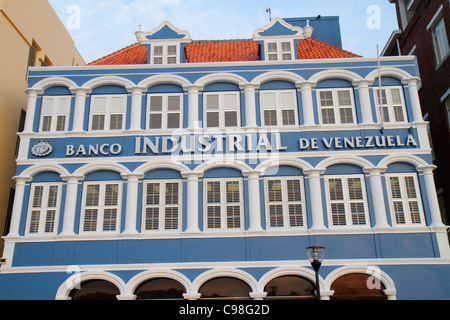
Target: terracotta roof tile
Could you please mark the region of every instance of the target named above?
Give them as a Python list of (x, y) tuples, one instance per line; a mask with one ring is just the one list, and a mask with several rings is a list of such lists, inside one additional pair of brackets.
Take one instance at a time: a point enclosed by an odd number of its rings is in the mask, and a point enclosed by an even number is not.
[(260, 61), (260, 44), (257, 42), (249, 40), (245, 40), (243, 41), (201, 41), (190, 43), (185, 46), (186, 57), (187, 63), (206, 62), (219, 62), (242, 61)]
[[(250, 61), (260, 61), (260, 43), (250, 40), (232, 40), (230, 41), (195, 41), (185, 45), (186, 63), (213, 62)], [(362, 57), (355, 54), (316, 39), (311, 37), (306, 40), (300, 40), (297, 45), (297, 51), (299, 59), (314, 59), (339, 58)], [(148, 64), (148, 51), (146, 46), (136, 43), (89, 63), (88, 65), (123, 65), (144, 64)]]
[(339, 58), (362, 57), (355, 54), (337, 47), (321, 41), (311, 37), (307, 39), (299, 41), (297, 44), (297, 49), (298, 59), (316, 59), (335, 58)]
[(129, 46), (119, 50), (104, 57), (98, 59), (88, 64), (89, 65), (122, 65), (143, 64), (147, 64), (148, 56), (148, 51), (146, 46), (136, 43)]

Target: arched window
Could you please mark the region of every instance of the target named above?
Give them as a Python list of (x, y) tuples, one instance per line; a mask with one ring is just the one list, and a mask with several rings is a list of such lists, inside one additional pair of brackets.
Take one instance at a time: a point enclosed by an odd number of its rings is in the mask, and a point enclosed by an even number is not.
[(387, 297), (384, 293), (385, 286), (377, 279), (367, 274), (355, 273), (345, 275), (335, 280), (331, 286), (331, 290), (334, 290), (334, 295), (330, 297), (332, 301), (333, 300), (387, 300)]
[(175, 280), (170, 279), (166, 278), (156, 278), (144, 282), (137, 287), (134, 294), (138, 297), (136, 297), (137, 300), (142, 299), (183, 299), (183, 293), (186, 293), (184, 286)]
[(235, 278), (227, 277), (218, 277), (220, 278), (211, 279), (201, 286), (199, 293), (201, 293), (201, 299), (250, 299), (249, 294), (251, 290), (250, 286), (243, 281)]
[(291, 275), (278, 277), (268, 282), (264, 290), (267, 294), (266, 299), (316, 299), (315, 292), (314, 294), (315, 289), (314, 285), (308, 280), (299, 276)]
[(116, 296), (120, 294), (119, 289), (113, 284), (107, 281), (103, 280), (92, 280), (81, 283), (80, 289), (74, 289), (70, 292), (69, 297), (73, 300), (116, 300)]

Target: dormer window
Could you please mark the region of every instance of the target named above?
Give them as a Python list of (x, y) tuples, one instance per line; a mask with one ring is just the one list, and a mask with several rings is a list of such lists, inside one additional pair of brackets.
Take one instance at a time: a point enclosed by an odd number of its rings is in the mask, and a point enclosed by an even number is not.
[(152, 46), (152, 50), (153, 64), (176, 64), (178, 60), (179, 45), (177, 44), (168, 44), (170, 45), (165, 44), (157, 45), (156, 44)]
[(293, 45), (292, 41), (268, 41), (266, 42), (267, 46), (266, 53), (267, 51), (266, 60), (271, 61), (282, 61), (293, 60), (294, 54), (292, 49)]

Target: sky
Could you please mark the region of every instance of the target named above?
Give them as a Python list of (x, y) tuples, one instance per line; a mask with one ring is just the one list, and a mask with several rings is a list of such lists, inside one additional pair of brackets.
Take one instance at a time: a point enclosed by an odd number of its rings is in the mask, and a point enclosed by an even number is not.
[(137, 42), (135, 34), (141, 24), (142, 31), (150, 31), (166, 19), (176, 27), (190, 32), (193, 40), (243, 39), (252, 38), (254, 30), (265, 26), (270, 22), (266, 8), (270, 7), (272, 18), (278, 17), (285, 18), (318, 16), (339, 16), (343, 47), (344, 49), (366, 57), (375, 57), (377, 53), (377, 44), (383, 49), (392, 32), (398, 28), (394, 4), (390, 4), (388, 0), (48, 0), (71, 35), (79, 52), (87, 63)]

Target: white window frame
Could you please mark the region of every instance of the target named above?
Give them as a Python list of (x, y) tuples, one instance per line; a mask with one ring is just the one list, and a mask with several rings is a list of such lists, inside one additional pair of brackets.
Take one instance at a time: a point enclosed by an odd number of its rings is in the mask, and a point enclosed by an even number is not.
[[(68, 131), (69, 117), (72, 98), (71, 96), (43, 96), (42, 99), (41, 112), (39, 126), (39, 132), (50, 132), (48, 133), (64, 132)], [(43, 118), (50, 117), (50, 126), (49, 130), (45, 130), (44, 126), (45, 122)], [(58, 126), (58, 122), (59, 118), (64, 116), (64, 125), (62, 131)], [(48, 104), (52, 103), (51, 108)]]
[[(298, 111), (297, 94), (296, 90), (290, 89), (286, 90), (260, 90), (260, 98), (261, 122), (262, 126), (277, 127), (294, 127), (298, 126)], [(283, 124), (283, 111), (290, 111), (290, 110), (294, 111), (294, 124)], [(265, 111), (276, 111), (276, 124), (265, 124)], [(285, 94), (290, 93), (293, 99), (293, 106), (285, 107), (287, 106), (282, 106), (282, 102), (281, 95)], [(270, 105), (266, 105), (267, 102), (264, 97), (269, 94), (275, 94), (275, 106)]]
[[(203, 104), (204, 108), (204, 113), (203, 117), (205, 125), (205, 128), (235, 128), (240, 127), (240, 91), (224, 91), (222, 92), (204, 92), (203, 97), (204, 101)], [(227, 112), (236, 112), (236, 126), (227, 126), (225, 114)], [(218, 126), (208, 126), (208, 114), (213, 112), (217, 112), (219, 114), (218, 121)], [(208, 109), (208, 97), (218, 95), (218, 105), (217, 109)], [(236, 104), (235, 106), (226, 106), (226, 95), (234, 96)]]
[[(365, 176), (358, 174), (353, 174), (349, 175), (325, 175), (325, 181), (326, 197), (328, 216), (329, 228), (365, 228), (370, 227), (370, 221), (367, 198), (367, 193), (365, 183)], [(330, 179), (341, 179), (342, 183), (343, 191), (343, 200), (331, 200), (330, 189)], [(361, 182), (362, 199), (350, 199), (350, 196), (348, 184), (348, 180), (353, 178), (359, 178)], [(365, 224), (353, 224), (353, 215), (351, 209), (351, 205), (354, 203), (363, 203)], [(333, 222), (332, 204), (344, 204), (345, 218), (345, 224), (339, 224), (335, 225)]]
[[(144, 233), (167, 232), (180, 232), (182, 224), (182, 217), (183, 191), (182, 187), (183, 185), (182, 180), (178, 179), (170, 179), (166, 180), (160, 179), (154, 180), (143, 180), (142, 216), (141, 232)], [(169, 183), (178, 184), (178, 204), (166, 204), (166, 185)], [(148, 185), (151, 184), (155, 184), (155, 183), (159, 184), (160, 191), (159, 194), (159, 204), (147, 204), (147, 199)], [(152, 229), (146, 229), (147, 215), (147, 208), (158, 208), (158, 228)], [(177, 223), (177, 228), (172, 228), (166, 229), (166, 208), (177, 208), (178, 212)]]
[[(203, 180), (203, 197), (204, 201), (203, 218), (203, 229), (206, 231), (210, 231), (214, 232), (219, 231), (243, 231), (245, 226), (244, 215), (243, 183), (243, 178), (208, 178)], [(208, 206), (220, 206), (220, 228), (214, 228), (208, 227)], [(208, 203), (208, 182), (220, 182), (220, 203)], [(239, 202), (227, 202), (226, 186), (227, 182), (238, 182), (239, 188)], [(239, 227), (228, 227), (227, 206), (239, 206), (240, 210), (239, 215)]]
[[(292, 61), (296, 60), (295, 48), (293, 39), (275, 39), (273, 40), (265, 40), (265, 60), (270, 62), (275, 61)], [(283, 50), (283, 44), (288, 42), (290, 46), (290, 50)], [(274, 52), (271, 47), (274, 43), (276, 45), (276, 49)], [(286, 59), (286, 54), (290, 54), (290, 59)]]
[[(386, 101), (382, 101), (382, 105), (380, 109), (380, 101), (378, 95), (379, 88), (374, 88), (374, 94), (375, 104), (378, 111), (378, 117), (380, 122), (385, 123), (408, 123), (408, 117), (404, 95), (403, 88), (402, 86), (382, 86), (381, 90), (386, 92)], [(401, 110), (403, 118), (403, 120), (397, 121), (397, 117), (395, 111), (395, 107), (400, 106), (400, 103), (394, 103), (392, 94), (392, 90), (396, 90), (394, 89), (398, 89), (401, 102)], [(387, 110), (387, 114), (389, 118), (389, 122), (385, 118), (385, 110)]]
[[(175, 93), (171, 94), (169, 93), (153, 93), (147, 95), (147, 117), (146, 115), (147, 121), (146, 126), (147, 130), (172, 130), (179, 129), (183, 128), (183, 112), (184, 100), (183, 102), (184, 94), (182, 93)], [(175, 128), (168, 128), (168, 114), (179, 114), (179, 125)], [(161, 110), (155, 111), (151, 111), (151, 101), (152, 97), (162, 97), (162, 105)], [(156, 115), (161, 115), (161, 128), (150, 128), (151, 114)], [(169, 110), (169, 104), (168, 102), (170, 97), (179, 97), (179, 110)]]
[[(122, 210), (122, 199), (123, 181), (112, 180), (110, 181), (87, 181), (83, 183), (83, 189), (82, 204), (80, 222), (80, 228), (79, 233), (82, 234), (109, 233), (118, 233), (120, 229)], [(94, 206), (88, 206), (86, 202), (87, 202), (87, 191), (89, 185), (100, 185), (99, 194), (98, 205)], [(116, 205), (105, 205), (106, 189), (106, 185), (118, 185), (118, 196)], [(116, 212), (115, 229), (113, 230), (103, 230), (104, 226), (105, 214), (105, 209), (115, 209), (118, 211)], [(96, 227), (95, 230), (84, 230), (85, 222), (86, 210), (90, 209), (97, 209)]]
[[(437, 65), (436, 68), (439, 68), (442, 63), (450, 54), (450, 50), (449, 46), (448, 39), (445, 27), (445, 22), (443, 16), (443, 4), (438, 9), (435, 14), (430, 21), (426, 28), (431, 34), (436, 61)], [(439, 32), (436, 30), (439, 26)]]
[[(178, 64), (180, 60), (180, 43), (167, 42), (169, 43), (151, 43), (151, 59), (150, 64), (155, 65), (165, 65)], [(169, 51), (169, 47), (173, 46), (176, 48), (175, 53)]]
[[(124, 94), (110, 94), (108, 95), (91, 95), (90, 113), (89, 126), (89, 130), (95, 132), (116, 131), (125, 130), (127, 105), (128, 95)], [(122, 115), (122, 124), (121, 128), (111, 129), (112, 117), (116, 115)], [(103, 129), (93, 129), (94, 121), (94, 116), (101, 116), (102, 114), (104, 117), (104, 124)], [(106, 99), (105, 110), (95, 110), (95, 99)], [(118, 99), (122, 99), (121, 110), (112, 110), (112, 99)]]
[[(349, 125), (356, 124), (357, 120), (355, 108), (354, 96), (352, 88), (328, 88), (326, 89), (317, 89), (317, 104), (319, 107), (319, 112), (320, 124), (325, 125)], [(327, 109), (333, 110), (334, 117), (335, 123), (324, 123), (323, 115), (322, 110)], [(332, 106), (322, 106), (321, 92), (331, 92), (332, 98)], [(339, 92), (342, 91), (348, 92), (350, 97), (350, 105), (340, 105), (339, 98)], [(341, 109), (351, 109), (352, 117), (352, 122), (342, 122), (341, 112), (340, 114)]]
[[(391, 218), (393, 226), (400, 227), (423, 226), (425, 225), (425, 220), (422, 201), (421, 200), (421, 192), (420, 187), (418, 182), (418, 178), (416, 173), (393, 173), (391, 174), (385, 174), (389, 204), (391, 214)], [(403, 210), (404, 216), (404, 223), (398, 223), (396, 217), (394, 202), (401, 202)], [(415, 190), (416, 197), (408, 198), (405, 178), (412, 177)], [(417, 202), (418, 210), (418, 218), (420, 218), (420, 223), (413, 223), (410, 209), (409, 202)], [(394, 198), (393, 195), (391, 182), (391, 178), (399, 178), (400, 194), (401, 192), (400, 198)]]
[[(62, 188), (62, 183), (52, 182), (46, 183), (31, 183), (31, 190), (29, 200), (27, 219), (26, 230), (25, 234), (30, 236), (41, 235), (52, 235), (57, 233), (58, 229), (58, 225), (61, 206)], [(55, 206), (49, 206), (49, 193), (51, 187), (57, 187), (57, 194)], [(36, 192), (37, 187), (42, 187), (42, 196), (40, 206), (34, 207), (34, 199)], [(47, 233), (46, 229), (47, 227), (48, 211), (53, 210), (55, 211), (53, 219), (52, 231)], [(31, 232), (30, 228), (32, 227), (33, 213), (34, 211), (39, 211), (39, 218), (37, 221), (37, 228), (36, 232)]]
[[(308, 228), (307, 227), (306, 210), (305, 191), (304, 184), (304, 180), (302, 176), (275, 176), (271, 177), (265, 177), (264, 180), (265, 201), (266, 205), (266, 228), (272, 230), (278, 230), (295, 229), (295, 230)], [(282, 205), (282, 218), (283, 226), (271, 226), (270, 205)], [(300, 194), (301, 200), (289, 200), (288, 193), (288, 186), (286, 182), (290, 180), (298, 180), (300, 183)], [(275, 181), (277, 180), (281, 181), (281, 201), (270, 201), (269, 192), (269, 181)], [(291, 226), (291, 217), (289, 207), (291, 205), (301, 205), (302, 211), (301, 213), (302, 217), (302, 226)]]

